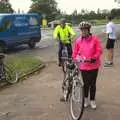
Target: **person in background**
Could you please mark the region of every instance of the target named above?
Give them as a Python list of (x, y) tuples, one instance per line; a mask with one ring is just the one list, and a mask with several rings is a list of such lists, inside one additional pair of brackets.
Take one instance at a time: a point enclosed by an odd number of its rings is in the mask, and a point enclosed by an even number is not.
[(110, 17), (109, 15), (107, 19), (108, 21), (108, 22), (106, 26), (107, 41), (106, 46), (106, 60), (104, 66), (104, 67), (108, 67), (113, 65), (113, 57), (114, 47), (116, 39), (116, 27), (112, 20), (113, 20), (113, 18), (110, 14)]

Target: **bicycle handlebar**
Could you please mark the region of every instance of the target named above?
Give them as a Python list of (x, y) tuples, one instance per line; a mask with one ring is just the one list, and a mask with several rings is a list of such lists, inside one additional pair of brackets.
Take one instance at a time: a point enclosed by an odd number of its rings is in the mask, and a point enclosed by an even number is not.
[[(74, 58), (62, 57), (60, 58), (67, 61), (71, 61), (76, 62), (72, 59)], [(82, 59), (78, 62), (82, 63), (80, 62), (91, 62), (91, 60), (89, 59)]]

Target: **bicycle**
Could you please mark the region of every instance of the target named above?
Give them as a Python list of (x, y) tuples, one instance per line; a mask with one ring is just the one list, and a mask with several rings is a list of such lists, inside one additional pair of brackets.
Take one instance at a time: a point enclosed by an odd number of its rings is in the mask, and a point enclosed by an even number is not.
[(10, 84), (14, 84), (18, 82), (18, 74), (13, 72), (8, 66), (4, 64), (4, 60), (5, 56), (4, 54), (0, 54), (0, 83), (5, 83), (3, 82)]
[[(80, 120), (82, 116), (84, 108), (84, 84), (82, 78), (80, 77), (79, 70), (77, 66), (78, 66), (73, 60), (72, 58), (61, 58), (67, 61), (66, 64), (66, 71), (64, 79), (62, 84), (62, 88), (65, 102), (66, 100), (67, 102), (69, 98), (70, 102), (70, 109), (71, 115), (73, 119), (74, 120)], [(82, 60), (79, 62), (89, 62), (89, 60)]]

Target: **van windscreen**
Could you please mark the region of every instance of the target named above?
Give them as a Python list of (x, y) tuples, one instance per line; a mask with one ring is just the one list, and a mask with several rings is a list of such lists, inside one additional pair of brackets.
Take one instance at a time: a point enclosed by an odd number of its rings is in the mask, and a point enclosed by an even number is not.
[(2, 22), (2, 16), (0, 16), (0, 28), (1, 30)]
[(0, 16), (0, 23), (2, 19), (2, 16)]

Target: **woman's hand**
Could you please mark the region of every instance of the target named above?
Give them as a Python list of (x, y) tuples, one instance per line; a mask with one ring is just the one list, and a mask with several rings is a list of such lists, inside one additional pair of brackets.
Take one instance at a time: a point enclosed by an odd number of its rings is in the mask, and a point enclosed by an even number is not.
[(90, 63), (95, 63), (96, 61), (96, 59), (95, 58), (91, 58), (90, 61)]

